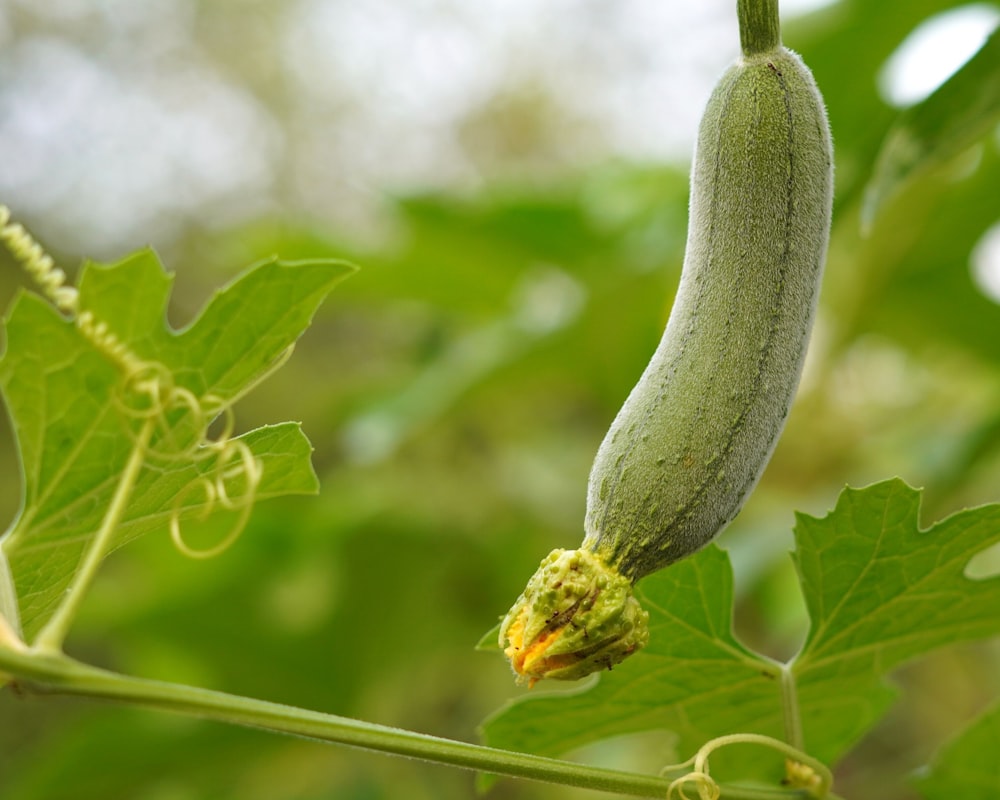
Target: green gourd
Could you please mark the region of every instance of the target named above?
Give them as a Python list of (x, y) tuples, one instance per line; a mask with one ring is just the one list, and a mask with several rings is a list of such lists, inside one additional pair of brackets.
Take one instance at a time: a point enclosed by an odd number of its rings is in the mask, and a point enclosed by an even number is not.
[(735, 516), (766, 465), (791, 407), (812, 325), (829, 229), (831, 198), (831, 147), (823, 107), (810, 75), (797, 55), (781, 51), (745, 58), (725, 74), (712, 96), (701, 126), (692, 181), (689, 238), (680, 284), (663, 339), (599, 448), (589, 481), (585, 545), (634, 580), (695, 552), (712, 540)]
[(546, 559), (501, 626), (500, 641), (518, 674), (533, 682), (541, 677), (575, 678), (614, 665), (647, 642), (646, 615), (623, 587), (703, 548), (734, 518), (768, 462), (791, 406), (810, 335), (829, 235), (832, 199), (832, 150), (827, 118), (817, 87), (802, 60), (779, 43), (776, 0), (739, 0), (743, 55), (722, 77), (709, 99), (699, 130), (693, 171), (688, 241), (680, 283), (662, 340), (601, 444), (589, 478), (584, 542), (578, 551), (556, 551)]

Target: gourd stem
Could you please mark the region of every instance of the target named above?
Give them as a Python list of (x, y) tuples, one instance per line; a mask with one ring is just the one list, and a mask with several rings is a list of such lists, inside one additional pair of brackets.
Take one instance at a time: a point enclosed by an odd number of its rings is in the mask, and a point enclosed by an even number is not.
[(776, 50), (781, 45), (778, 0), (738, 0), (737, 7), (742, 52), (744, 57), (748, 57)]

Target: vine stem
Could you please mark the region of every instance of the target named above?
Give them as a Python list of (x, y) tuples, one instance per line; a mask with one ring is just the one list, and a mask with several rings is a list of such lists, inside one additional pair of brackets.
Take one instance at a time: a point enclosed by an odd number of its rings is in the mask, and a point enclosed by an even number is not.
[(775, 50), (781, 45), (778, 0), (738, 0), (737, 9), (742, 53), (745, 58)]
[(131, 452), (106, 513), (96, 534), (59, 606), (34, 641), (32, 648), (43, 653), (60, 653), (67, 633), (109, 547), (113, 534), (118, 527), (144, 462), (156, 422), (155, 416), (150, 416), (144, 422), (137, 435)]
[[(670, 779), (589, 766), (566, 761), (452, 740), (294, 707), (193, 687), (126, 676), (83, 664), (60, 653), (22, 651), (0, 646), (0, 672), (15, 677), (21, 687), (43, 693), (56, 693), (92, 697), (311, 739), (348, 745), (493, 774), (574, 786), (637, 797), (664, 798), (671, 783)], [(721, 785), (720, 800), (806, 800), (812, 796), (805, 790)]]

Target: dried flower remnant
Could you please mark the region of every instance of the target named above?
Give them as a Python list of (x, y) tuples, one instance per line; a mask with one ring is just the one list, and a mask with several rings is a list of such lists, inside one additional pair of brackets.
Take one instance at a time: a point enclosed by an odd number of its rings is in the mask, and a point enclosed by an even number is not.
[(520, 681), (532, 685), (542, 678), (577, 679), (599, 670), (610, 669), (648, 642), (648, 615), (632, 594), (632, 583), (590, 550), (568, 550), (557, 549), (545, 558), (501, 624), (499, 642)]

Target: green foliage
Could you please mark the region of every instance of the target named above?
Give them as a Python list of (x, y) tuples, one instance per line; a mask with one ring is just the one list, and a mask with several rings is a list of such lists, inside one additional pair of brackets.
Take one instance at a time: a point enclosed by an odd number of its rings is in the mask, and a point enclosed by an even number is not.
[(506, 748), (522, 748), (555, 756), (607, 737), (654, 729), (666, 729), (680, 736), (678, 751), (685, 757), (710, 738), (740, 729), (781, 736), (779, 668), (742, 645), (732, 633), (733, 586), (730, 566), (726, 555), (714, 545), (640, 582), (636, 595), (650, 614), (650, 641), (646, 647), (582, 692), (523, 697), (484, 723), (483, 734), (490, 745)]
[[(20, 445), (24, 479), (22, 508), (17, 521), (0, 542), (18, 592), (21, 624), (27, 641), (45, 624), (62, 598), (100, 524), (133, 446), (135, 421), (128, 418), (119, 390), (123, 377), (118, 367), (38, 295), (20, 294), (5, 321), (7, 349), (0, 364), (0, 385)], [(264, 376), (302, 332), (323, 297), (351, 268), (335, 262), (293, 264), (265, 263), (217, 294), (197, 319), (179, 333), (168, 329), (164, 323), (170, 282), (153, 253), (145, 251), (108, 268), (89, 264), (80, 277), (80, 302), (138, 357), (167, 367), (177, 383), (198, 398), (213, 394), (228, 406)], [(182, 520), (201, 517), (207, 509), (204, 495), (186, 491), (193, 481), (215, 467), (210, 461), (168, 454), (140, 475), (132, 501), (111, 543), (112, 549), (151, 531), (166, 531), (168, 519), (176, 513)], [(309, 461), (311, 446), (294, 423), (260, 428), (240, 437), (264, 467), (257, 498), (316, 491), (317, 483)], [(175, 414), (154, 450), (183, 428), (185, 418)], [(232, 486), (232, 501), (239, 501), (246, 484)]]
[(959, 797), (963, 800), (992, 800), (996, 795), (1000, 780), (1000, 762), (996, 754), (996, 746), (1000, 738), (1000, 707), (994, 707), (985, 713), (959, 736), (947, 744), (932, 762), (929, 772), (919, 778), (918, 785), (923, 796), (929, 800), (945, 800), (949, 798)]
[[(482, 629), (504, 612), (544, 552), (579, 542), (586, 475), (601, 437), (649, 357), (669, 310), (686, 233), (687, 167), (595, 163), (556, 180), (489, 181), (475, 193), (411, 196), (385, 201), (388, 235), (364, 242), (322, 221), (294, 180), (280, 202), (284, 214), (228, 229), (217, 219), (198, 219), (156, 247), (182, 267), (173, 305), (194, 309), (230, 266), (269, 255), (350, 257), (366, 269), (334, 295), (283, 370), (240, 401), (240, 420), (255, 428), (273, 419), (300, 418), (313, 443), (323, 494), (309, 503), (279, 499), (260, 505), (239, 545), (206, 565), (179, 558), (161, 533), (134, 541), (109, 559), (75, 627), (74, 649), (131, 673), (212, 686), (460, 738), (515, 691), (503, 659), (470, 650)], [(747, 713), (740, 702), (714, 704), (712, 689), (742, 674), (760, 699), (755, 729), (780, 732), (778, 682), (750, 668), (779, 670), (757, 652), (788, 656), (799, 647), (808, 621), (785, 541), (791, 509), (825, 509), (844, 484), (863, 485), (895, 473), (922, 487), (925, 519), (940, 519), (959, 508), (996, 500), (1000, 450), (1000, 313), (969, 277), (969, 252), (996, 221), (1000, 164), (994, 136), (983, 136), (980, 160), (951, 159), (911, 175), (877, 217), (867, 239), (859, 234), (863, 195), (894, 114), (878, 94), (875, 75), (908, 31), (952, 0), (881, 3), (843, 0), (810, 16), (783, 22), (783, 40), (810, 64), (827, 101), (836, 147), (837, 203), (816, 339), (790, 422), (759, 488), (722, 540), (737, 579), (731, 595), (723, 556), (710, 550), (667, 571), (641, 589), (695, 621), (659, 615), (646, 664), (664, 659), (650, 695), (658, 710), (627, 706), (620, 719), (601, 718), (601, 741), (586, 747), (585, 759), (651, 773), (671, 759), (656, 736), (615, 738), (633, 711), (648, 730), (725, 729)], [(385, 797), (457, 800), (472, 793), (465, 773), (251, 732), (80, 703), (20, 697), (0, 692), (0, 795), (17, 800), (67, 800), (81, 796), (370, 800)], [(947, 662), (918, 658), (889, 677), (846, 640), (814, 637), (812, 683), (798, 681), (806, 717), (825, 713), (844, 726), (828, 735), (804, 720), (807, 747), (853, 748), (838, 771), (836, 789), (844, 797), (911, 798), (905, 776), (1000, 694), (1000, 661), (994, 649), (960, 650)], [(236, 84), (249, 53), (258, 79), (280, 89), (273, 116), (279, 125), (292, 103), (277, 63), (233, 33), (232, 14), (247, 31), (259, 18), (218, 5), (199, 37), (221, 30), (235, 53), (212, 51)], [(987, 718), (969, 728), (969, 747), (944, 751), (920, 789), (930, 797), (974, 795), (960, 779), (994, 765)], [(640, 668), (627, 663), (578, 697), (531, 698), (557, 722)], [(503, 781), (494, 791), (506, 800), (590, 799), (593, 793)], [(0, 469), (6, 480), (0, 506), (9, 517), (17, 510), (17, 466), (8, 431), (0, 431)], [(661, 698), (685, 698), (686, 652), (708, 656), (693, 679), (692, 721), (673, 721)], [(852, 709), (818, 690), (840, 685), (823, 663), (868, 675), (849, 698), (874, 705)], [(947, 612), (958, 636), (980, 635), (991, 623)], [(720, 775), (760, 757), (721, 752)], [(15, 271), (1, 264), (0, 293), (7, 304)], [(393, 432), (379, 449), (356, 431)], [(843, 661), (820, 661), (820, 648), (837, 647)], [(898, 610), (914, 597), (876, 596)], [(897, 641), (883, 655), (911, 658)], [(949, 128), (939, 107), (933, 130)], [(52, 222), (40, 217), (31, 224), (39, 234)], [(669, 650), (671, 631), (686, 648)], [(44, 34), (64, 40), (69, 26)]]
[[(861, 490), (845, 490), (833, 512), (821, 519), (799, 514), (794, 555), (810, 617), (810, 632), (805, 645), (787, 666), (795, 687), (783, 705), (799, 718), (806, 750), (823, 761), (834, 762), (882, 717), (895, 694), (883, 681), (892, 668), (944, 644), (996, 635), (1000, 630), (1000, 578), (974, 582), (962, 574), (972, 556), (1000, 540), (1000, 504), (959, 512), (925, 531), (918, 526), (919, 494), (896, 479)], [(483, 730), (490, 745), (557, 755), (606, 737), (661, 728), (677, 734), (679, 752), (686, 757), (707, 740), (736, 731), (760, 733), (779, 738), (789, 734), (782, 701), (782, 667), (743, 646), (732, 634), (732, 577), (727, 557), (714, 546), (643, 581), (637, 594), (650, 615), (650, 645), (589, 689), (569, 695), (523, 698), (486, 722)]]
[(902, 112), (886, 136), (877, 160), (873, 176), (867, 187), (863, 217), (868, 227), (881, 207), (912, 174), (952, 157), (990, 133), (1000, 118), (1000, 33), (994, 33), (968, 62), (926, 99)]
[(807, 746), (822, 759), (834, 759), (876, 722), (894, 695), (882, 678), (900, 664), (943, 645), (1000, 634), (1000, 577), (974, 581), (963, 574), (972, 557), (1000, 540), (1000, 505), (988, 505), (955, 514), (923, 531), (919, 526), (920, 495), (897, 480), (879, 484), (864, 490), (846, 490), (832, 514), (821, 520), (798, 515), (795, 558), (810, 616), (810, 631), (802, 651), (793, 659), (792, 668), (797, 677)]

